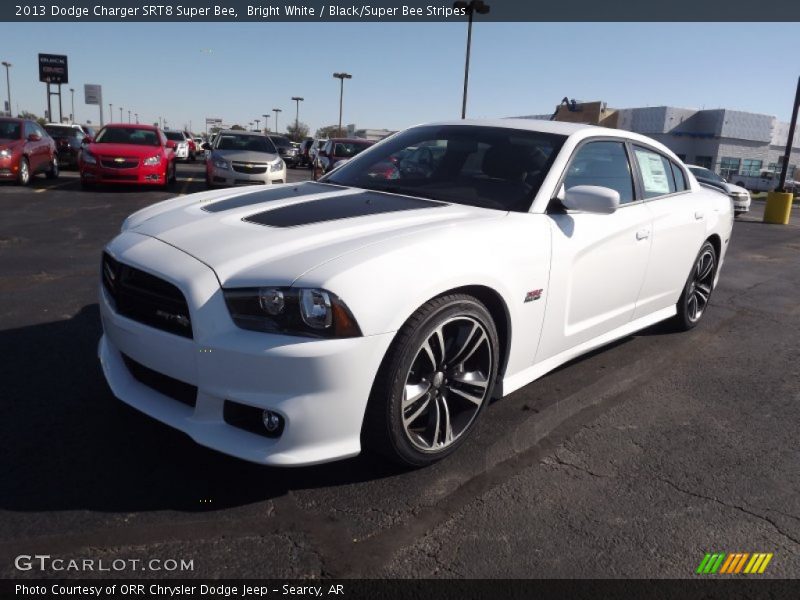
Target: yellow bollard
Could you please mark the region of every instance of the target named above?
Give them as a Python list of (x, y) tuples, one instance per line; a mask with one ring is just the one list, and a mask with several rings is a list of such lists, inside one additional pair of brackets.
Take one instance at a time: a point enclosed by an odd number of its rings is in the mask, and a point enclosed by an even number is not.
[(763, 217), (763, 223), (784, 224), (789, 224), (791, 214), (793, 197), (792, 193), (770, 192), (769, 191)]

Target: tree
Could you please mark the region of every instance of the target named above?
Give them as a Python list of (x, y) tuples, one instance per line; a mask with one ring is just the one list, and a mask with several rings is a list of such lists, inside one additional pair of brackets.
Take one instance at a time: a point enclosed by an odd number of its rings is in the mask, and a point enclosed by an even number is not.
[(39, 118), (38, 116), (33, 113), (29, 112), (30, 111), (23, 110), (23, 111), (19, 113), (18, 118), (32, 120), (38, 120)]
[(238, 124), (234, 124), (230, 129), (232, 130), (243, 131), (246, 129), (242, 126)]
[(298, 122), (296, 127), (294, 121), (288, 126), (286, 127), (286, 131), (287, 135), (292, 141), (299, 142), (308, 137), (310, 129), (308, 125), (302, 122)]
[[(338, 125), (330, 125), (325, 127), (319, 128), (316, 132), (315, 137), (318, 139), (327, 139), (333, 137), (337, 137), (339, 134), (339, 129)], [(346, 129), (343, 126), (342, 133), (346, 133)]]

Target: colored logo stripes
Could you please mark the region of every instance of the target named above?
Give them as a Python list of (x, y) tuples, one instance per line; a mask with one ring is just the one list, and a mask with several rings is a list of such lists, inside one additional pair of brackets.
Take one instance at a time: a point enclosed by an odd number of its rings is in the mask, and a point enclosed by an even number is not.
[(748, 574), (763, 574), (767, 566), (773, 557), (773, 553), (706, 553), (696, 571), (697, 574), (737, 574), (741, 573)]

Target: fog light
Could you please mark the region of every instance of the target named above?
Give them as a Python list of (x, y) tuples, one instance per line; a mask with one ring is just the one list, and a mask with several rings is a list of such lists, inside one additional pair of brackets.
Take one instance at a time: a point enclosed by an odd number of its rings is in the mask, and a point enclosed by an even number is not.
[(278, 414), (272, 411), (268, 410), (263, 410), (262, 422), (268, 433), (274, 433), (278, 431), (282, 428), (282, 417)]

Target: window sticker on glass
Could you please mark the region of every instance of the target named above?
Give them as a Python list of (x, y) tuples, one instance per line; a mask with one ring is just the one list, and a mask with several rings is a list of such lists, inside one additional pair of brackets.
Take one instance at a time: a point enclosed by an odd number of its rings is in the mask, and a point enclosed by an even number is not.
[(652, 197), (657, 195), (668, 194), (672, 191), (671, 180), (671, 175), (667, 170), (665, 162), (660, 155), (649, 151), (637, 148), (635, 152), (640, 169), (644, 186), (645, 193), (645, 197)]

